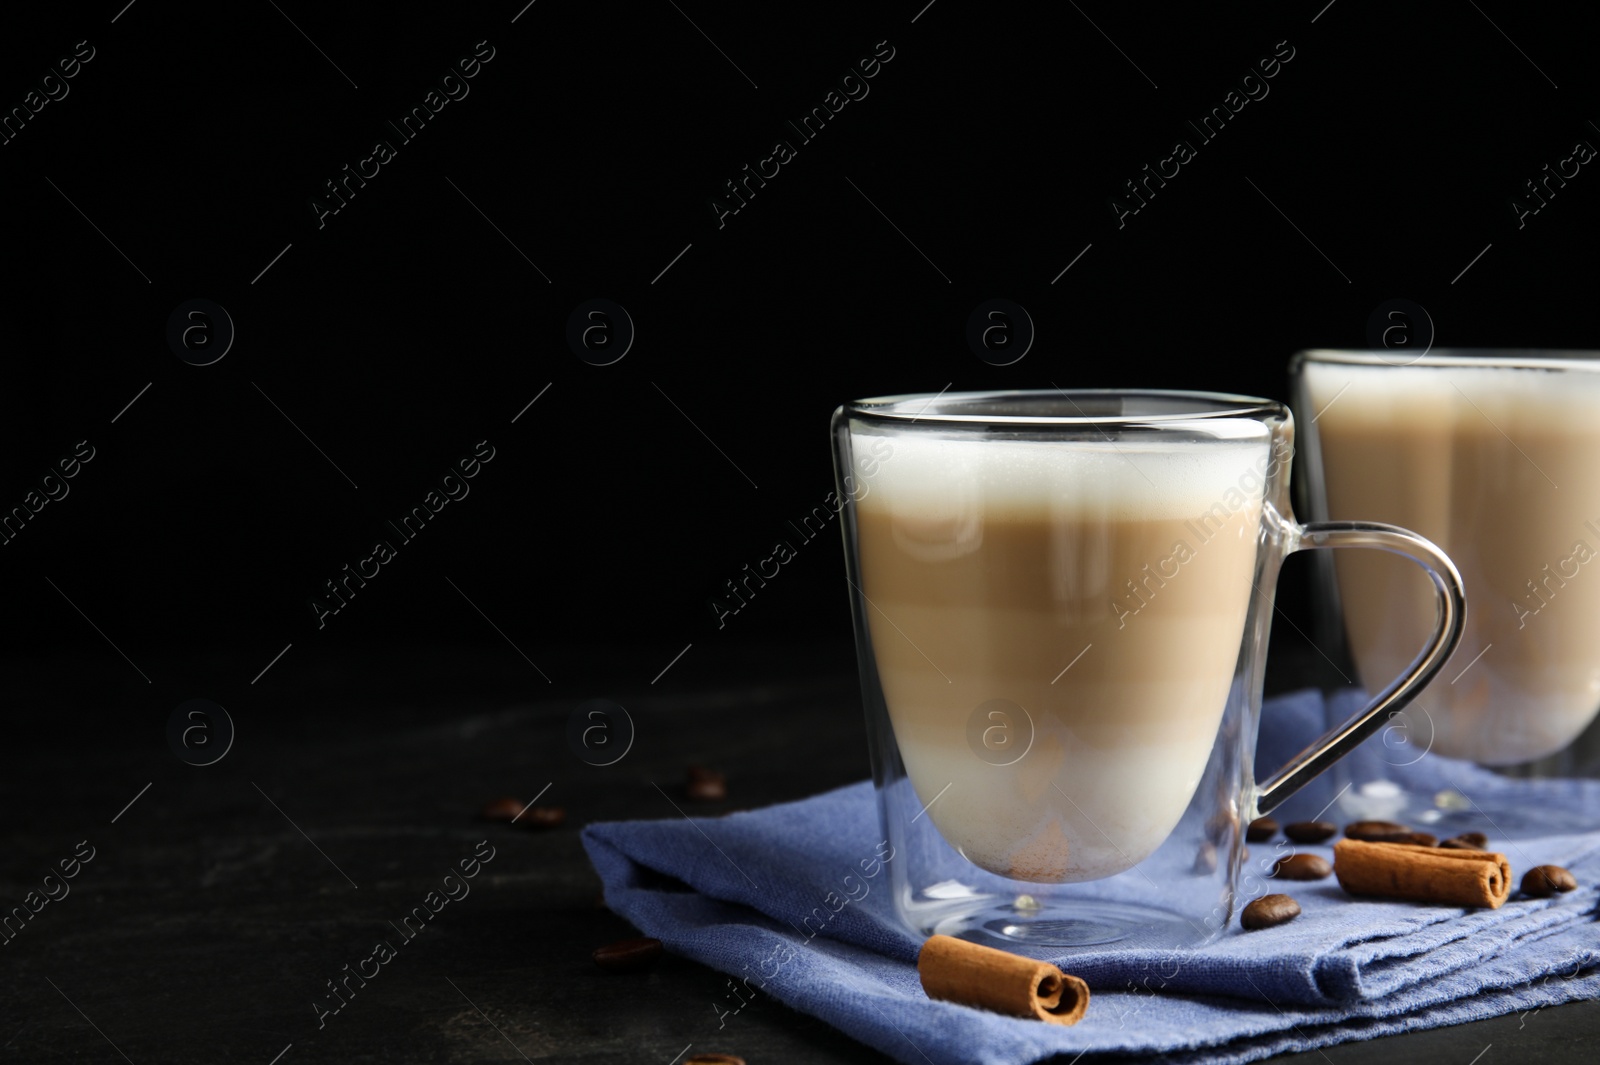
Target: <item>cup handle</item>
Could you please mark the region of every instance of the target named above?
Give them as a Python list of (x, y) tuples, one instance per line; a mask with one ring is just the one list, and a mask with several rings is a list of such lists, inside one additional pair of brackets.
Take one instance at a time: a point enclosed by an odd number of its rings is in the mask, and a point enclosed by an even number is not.
[(1437, 602), (1436, 628), (1430, 640), (1402, 676), (1395, 679), (1360, 712), (1315, 740), (1257, 789), (1254, 816), (1265, 815), (1377, 731), (1397, 711), (1405, 707), (1440, 670), (1456, 648), (1462, 636), (1466, 606), (1461, 576), (1452, 561), (1432, 542), (1409, 530), (1381, 523), (1340, 521), (1290, 526), (1285, 551), (1343, 547), (1380, 548), (1407, 557), (1422, 566), (1432, 580)]

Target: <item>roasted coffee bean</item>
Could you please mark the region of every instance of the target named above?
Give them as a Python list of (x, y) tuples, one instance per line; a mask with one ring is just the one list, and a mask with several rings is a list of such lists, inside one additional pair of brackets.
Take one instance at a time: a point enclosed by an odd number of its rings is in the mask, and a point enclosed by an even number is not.
[(1554, 865), (1542, 865), (1530, 869), (1525, 875), (1521, 883), (1521, 889), (1524, 894), (1535, 897), (1545, 897), (1574, 890), (1578, 885), (1573, 875), (1567, 869)]
[(1333, 837), (1338, 831), (1336, 824), (1324, 821), (1305, 821), (1288, 824), (1284, 828), (1284, 835), (1296, 843), (1316, 844)]
[(1390, 842), (1402, 843), (1420, 846), (1435, 847), (1439, 844), (1436, 836), (1427, 832), (1413, 831), (1393, 838)]
[(535, 829), (544, 829), (557, 827), (565, 821), (565, 809), (557, 806), (532, 806), (519, 819), (518, 824)]
[(1438, 844), (1441, 848), (1455, 849), (1486, 850), (1488, 839), (1485, 834), (1478, 832), (1461, 833)]
[(595, 949), (592, 954), (593, 959), (601, 968), (614, 972), (634, 972), (646, 970), (655, 963), (664, 951), (661, 941), (655, 938), (642, 937), (621, 940)]
[(1350, 839), (1372, 842), (1409, 842), (1406, 838), (1412, 835), (1411, 830), (1405, 826), (1390, 821), (1364, 820), (1351, 823), (1345, 827), (1345, 836)]
[(480, 811), (480, 818), (491, 821), (511, 821), (522, 811), (523, 805), (520, 800), (512, 797), (502, 797), (490, 801), (483, 806)]
[(1317, 855), (1309, 854), (1293, 854), (1280, 860), (1276, 865), (1272, 874), (1275, 878), (1294, 880), (1318, 880), (1326, 878), (1332, 871), (1332, 866), (1327, 860)]
[(698, 1054), (684, 1060), (683, 1065), (746, 1065), (744, 1059), (730, 1054), (714, 1053)]
[(1246, 830), (1246, 838), (1248, 842), (1265, 842), (1273, 838), (1279, 830), (1279, 822), (1269, 817), (1262, 817), (1251, 821)]
[(1270, 894), (1255, 900), (1245, 907), (1241, 916), (1241, 926), (1248, 930), (1253, 930), (1271, 927), (1283, 924), (1300, 915), (1301, 907), (1292, 897), (1282, 894)]
[(689, 767), (686, 794), (689, 799), (697, 801), (720, 801), (726, 798), (726, 784), (724, 775), (717, 771), (699, 767)]
[(689, 781), (686, 787), (686, 791), (689, 798), (697, 800), (712, 801), (720, 801), (726, 798), (726, 784), (722, 779), (712, 778), (703, 778)]

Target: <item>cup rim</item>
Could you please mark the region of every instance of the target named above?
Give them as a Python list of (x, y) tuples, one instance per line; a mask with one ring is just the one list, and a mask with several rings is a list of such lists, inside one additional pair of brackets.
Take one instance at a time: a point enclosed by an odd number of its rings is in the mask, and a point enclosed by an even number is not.
[[(1245, 419), (1257, 421), (1289, 417), (1287, 408), (1278, 401), (1248, 395), (1205, 391), (1146, 389), (1058, 389), (998, 390), (928, 393), (905, 393), (853, 400), (839, 407), (842, 414), (894, 424), (929, 423), (938, 425), (995, 426), (1127, 427)], [(995, 413), (990, 407), (1063, 401), (1075, 408), (1077, 413), (1017, 414)], [(1094, 402), (1147, 400), (1151, 409), (1105, 413), (1084, 413), (1078, 400)], [(962, 412), (948, 408), (963, 403), (984, 405), (985, 409)]]
[(1378, 352), (1360, 349), (1307, 349), (1297, 352), (1291, 360), (1291, 370), (1305, 362), (1386, 367), (1396, 369), (1475, 368), (1549, 370), (1600, 373), (1600, 350), (1524, 348), (1432, 348), (1416, 357), (1399, 357), (1399, 352)]

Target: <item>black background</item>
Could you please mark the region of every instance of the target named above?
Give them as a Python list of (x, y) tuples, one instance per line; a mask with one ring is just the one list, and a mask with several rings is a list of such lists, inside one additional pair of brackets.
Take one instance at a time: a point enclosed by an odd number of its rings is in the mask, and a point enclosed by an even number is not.
[[(720, 631), (706, 600), (833, 487), (824, 426), (837, 403), (857, 396), (942, 389), (1154, 386), (1286, 396), (1285, 360), (1303, 346), (1365, 346), (1369, 313), (1398, 296), (1426, 307), (1442, 346), (1591, 344), (1595, 204), (1586, 168), (1520, 230), (1510, 202), (1521, 184), (1590, 139), (1594, 77), (1577, 8), (1281, 4), (1079, 10), (956, 4), (703, 6), (534, 3), (447, 5), (370, 3), (279, 12), (268, 2), (200, 8), (141, 0), (126, 10), (8, 11), (3, 63), (6, 107), (84, 38), (96, 55), (0, 154), (8, 219), (1, 501), (9, 509), (80, 438), (97, 458), (4, 549), (10, 646), (30, 658), (68, 648), (102, 651), (105, 685), (146, 687), (63, 598), (70, 598), (133, 662), (175, 648), (207, 648), (261, 665), (292, 641), (286, 670), (360, 644), (504, 643), (461, 593), (533, 659), (569, 640), (656, 648), (618, 666), (647, 674), (685, 643), (819, 639), (850, 653), (838, 547), (819, 541)], [(480, 439), (497, 448), (493, 464), (323, 629), (308, 602)], [(881, 40), (895, 50), (868, 87), (722, 228), (708, 202), (808, 109)], [(588, 366), (564, 342), (567, 314), (594, 296), (626, 306), (638, 337), (620, 363)], [(992, 296), (1027, 307), (1038, 338), (1017, 364), (988, 366), (965, 343), (968, 312)], [(187, 366), (164, 341), (171, 309), (197, 296), (226, 306), (238, 337), (218, 364)], [(409, 145), (385, 127), (485, 39), (495, 56)], [(1294, 57), (1210, 144), (1182, 125), (1210, 108), (1282, 40)], [(1107, 200), (1184, 136), (1197, 158), (1121, 227)], [(320, 227), (309, 201), (384, 135), (397, 157)], [(1305, 617), (1293, 574), (1283, 608)]]
[[(1286, 360), (1302, 347), (1365, 347), (1372, 310), (1397, 296), (1426, 307), (1441, 346), (1594, 346), (1599, 179), (1588, 165), (1520, 228), (1511, 204), (1524, 182), (1600, 137), (1591, 17), (1582, 5), (1310, 2), (1217, 5), (733, 4), (712, 2), (238, 3), (9, 5), (0, 19), (0, 108), (7, 114), (81, 40), (95, 55), (0, 153), (5, 279), (0, 285), (0, 513), (10, 512), (81, 439), (96, 456), (0, 550), (5, 613), (5, 788), (12, 837), (79, 838), (82, 809), (53, 809), (48, 787), (90, 788), (97, 819), (154, 776), (150, 812), (187, 810), (139, 860), (187, 862), (189, 824), (228, 838), (284, 828), (246, 783), (321, 780), (322, 798), (382, 818), (388, 796), (330, 784), (351, 762), (273, 770), (274, 759), (342, 729), (346, 754), (391, 721), (450, 716), (450, 701), (703, 692), (731, 662), (749, 675), (842, 674), (853, 660), (841, 551), (830, 529), (721, 628), (707, 601), (833, 490), (826, 420), (843, 400), (890, 393), (999, 388), (1160, 387), (1287, 397)], [(496, 457), (323, 628), (310, 602), (483, 439)], [(711, 201), (878, 45), (895, 50), (869, 88), (720, 228)], [(171, 708), (197, 695), (225, 704), (246, 741), (208, 791), (165, 745)], [(795, 797), (866, 773), (858, 711), (831, 687), (827, 728), (858, 757), (771, 764), (763, 799)], [(1038, 336), (1020, 362), (990, 366), (966, 344), (968, 314), (991, 297), (1025, 306)], [(625, 306), (638, 337), (613, 366), (588, 365), (566, 343), (568, 314), (593, 297)], [(212, 366), (189, 366), (166, 343), (168, 315), (194, 297), (225, 306), (238, 335)], [(482, 40), (495, 55), (410, 144), (386, 129)], [(1282, 42), (1294, 56), (1209, 144), (1187, 129)], [(1304, 561), (1290, 561), (1273, 646), (1315, 667)], [(1108, 200), (1184, 137), (1198, 156), (1121, 227)], [(320, 227), (310, 201), (382, 137), (398, 155)], [(472, 762), (451, 794), (428, 799), (455, 815), (508, 782)], [(517, 779), (570, 763), (554, 712), (545, 752), (519, 755)], [(643, 780), (589, 813), (639, 817), (656, 798)], [(385, 768), (386, 788), (407, 790), (431, 771), (415, 752)], [(639, 757), (681, 766), (669, 713)], [(118, 753), (95, 761), (105, 780), (80, 780), (72, 751), (87, 743)], [(133, 893), (118, 912), (129, 930), (164, 905)], [(334, 816), (300, 793), (283, 799), (314, 822)], [(584, 868), (575, 839), (561, 838), (562, 870)], [(164, 897), (170, 873), (127, 873)], [(149, 948), (131, 944), (123, 960), (136, 971)], [(281, 1008), (304, 1012), (297, 983)]]

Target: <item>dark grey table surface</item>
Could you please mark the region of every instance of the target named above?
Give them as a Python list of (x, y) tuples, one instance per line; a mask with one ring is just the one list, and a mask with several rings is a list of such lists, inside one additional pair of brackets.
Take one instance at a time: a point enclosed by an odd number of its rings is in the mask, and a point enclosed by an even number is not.
[[(678, 816), (654, 785), (680, 786), (688, 764), (712, 765), (728, 774), (729, 799), (695, 808), (709, 814), (799, 798), (867, 775), (864, 734), (848, 648), (772, 651), (693, 646), (655, 686), (648, 682), (678, 649), (545, 651), (541, 665), (562, 681), (549, 685), (507, 649), (306, 655), (249, 686), (259, 662), (214, 659), (141, 663), (153, 676), (189, 678), (184, 694), (211, 697), (227, 708), (238, 733), (225, 759), (202, 768), (178, 761), (163, 734), (175, 696), (115, 674), (119, 664), (59, 659), (8, 669), (8, 729), (3, 780), (5, 849), (0, 899), (9, 911), (84, 840), (95, 849), (63, 897), (47, 905), (0, 949), (0, 1059), (33, 1062), (217, 1063), (586, 1061), (670, 1064), (683, 1050), (736, 1053), (753, 1064), (887, 1061), (818, 1020), (758, 999), (720, 1030), (713, 1007), (724, 991), (721, 974), (672, 955), (644, 975), (608, 975), (590, 961), (592, 948), (635, 933), (596, 902), (600, 886), (577, 837), (589, 821)], [(1593, 1061), (1600, 1003), (1586, 1002), (1274, 1060), (1360, 1062)], [(470, 888), (321, 1026), (314, 1003), (398, 921), (486, 838), (495, 851)], [(566, 716), (579, 698), (615, 698), (633, 715), (638, 735), (628, 756), (606, 769), (581, 764), (565, 743)], [(505, 794), (530, 799), (548, 785), (542, 801), (567, 810), (563, 826), (542, 832), (480, 823), (474, 815), (485, 799)], [(1269, 690), (1315, 674), (1310, 660), (1285, 652), (1273, 666)]]

